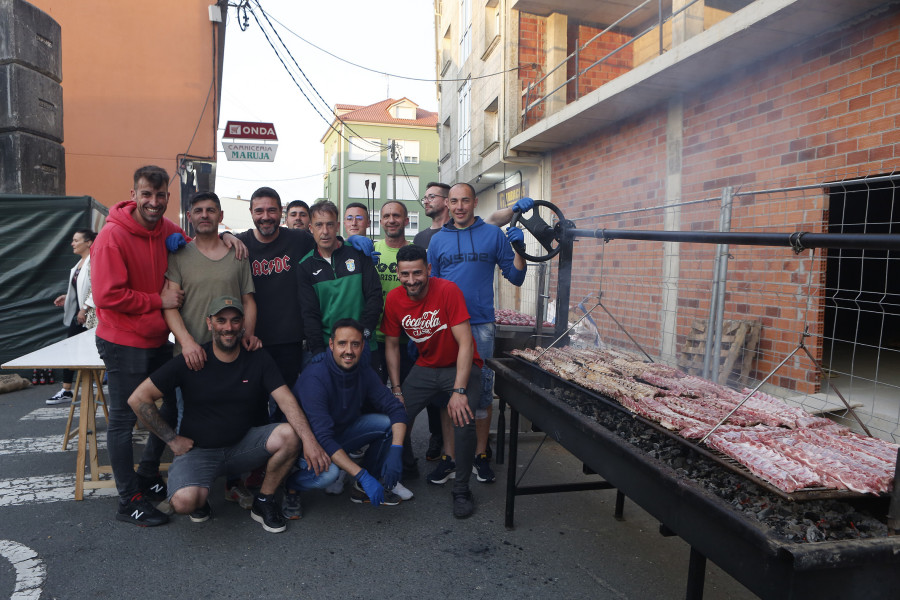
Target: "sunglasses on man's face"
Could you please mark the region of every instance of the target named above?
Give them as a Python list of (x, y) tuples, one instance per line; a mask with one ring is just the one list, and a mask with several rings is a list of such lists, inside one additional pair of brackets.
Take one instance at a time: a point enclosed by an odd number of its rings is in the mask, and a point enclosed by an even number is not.
[(365, 219), (365, 215), (347, 215), (345, 218), (346, 221), (351, 222), (355, 220), (355, 221), (360, 222)]

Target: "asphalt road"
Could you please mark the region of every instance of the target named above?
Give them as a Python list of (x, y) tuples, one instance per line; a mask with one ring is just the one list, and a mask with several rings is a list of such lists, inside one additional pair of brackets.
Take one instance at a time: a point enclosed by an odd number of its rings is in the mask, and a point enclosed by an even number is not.
[[(452, 518), (449, 486), (430, 486), (422, 479), (405, 483), (417, 497), (394, 508), (352, 504), (347, 493), (337, 498), (315, 492), (304, 495), (304, 517), (279, 535), (266, 532), (235, 504), (225, 502), (218, 483), (211, 497), (213, 519), (199, 525), (182, 516), (162, 527), (143, 529), (114, 520), (116, 498), (93, 491), (84, 501), (73, 501), (75, 450), (61, 451), (61, 438), (68, 407), (46, 407), (43, 401), (58, 389), (47, 384), (0, 396), (0, 598), (28, 599), (135, 598), (392, 598), (556, 598), (675, 599), (684, 597), (689, 549), (680, 539), (660, 536), (657, 523), (632, 503), (626, 502), (624, 523), (612, 519), (615, 491), (597, 491), (518, 497), (515, 531), (504, 528), (505, 468), (497, 466), (498, 482), (490, 485), (472, 481), (477, 504), (475, 516), (463, 522)], [(543, 444), (523, 483), (541, 484), (587, 480), (578, 461), (553, 442)], [(706, 573), (706, 599), (738, 599), (755, 597), (710, 562)], [(520, 444), (520, 465), (529, 462), (542, 437), (530, 433)], [(422, 418), (413, 430), (418, 456), (423, 454), (428, 432)], [(101, 435), (106, 422), (98, 416)]]

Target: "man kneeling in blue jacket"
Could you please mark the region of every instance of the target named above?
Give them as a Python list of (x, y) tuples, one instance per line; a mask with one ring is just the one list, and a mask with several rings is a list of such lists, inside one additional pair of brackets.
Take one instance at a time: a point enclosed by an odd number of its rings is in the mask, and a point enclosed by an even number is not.
[[(293, 393), (299, 400), (317, 440), (332, 460), (329, 469), (317, 476), (301, 458), (298, 469), (285, 480), (285, 495), (282, 506), (284, 517), (298, 520), (302, 515), (299, 491), (326, 487), (337, 480), (341, 469), (355, 479), (351, 492), (351, 501), (358, 503), (396, 505), (402, 499), (390, 490), (398, 486), (402, 468), (402, 447), (407, 425), (406, 411), (401, 401), (391, 393), (368, 363), (368, 356), (363, 357), (364, 341), (364, 327), (355, 319), (340, 319), (334, 323), (325, 359), (306, 368), (294, 385)], [(363, 447), (367, 444), (368, 448), (359, 467), (350, 457), (348, 452)]]

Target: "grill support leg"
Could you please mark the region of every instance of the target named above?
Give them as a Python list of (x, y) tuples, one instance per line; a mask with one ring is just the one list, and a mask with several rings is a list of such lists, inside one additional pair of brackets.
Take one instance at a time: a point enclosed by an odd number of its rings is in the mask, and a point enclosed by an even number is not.
[(705, 581), (706, 557), (693, 547), (691, 547), (688, 575), (686, 594), (686, 600), (702, 600)]
[[(519, 412), (510, 406), (509, 447), (507, 474), (506, 505), (505, 510), (505, 528), (511, 530), (514, 528), (514, 518), (516, 483), (516, 475), (519, 417)], [(498, 442), (498, 451), (501, 445)]]
[(624, 521), (624, 508), (625, 494), (618, 490), (617, 489), (614, 514), (614, 518), (619, 521)]
[(499, 465), (504, 463), (504, 449), (505, 435), (506, 419), (505, 414), (506, 404), (501, 396), (498, 400), (497, 430), (496, 437), (496, 451), (494, 457), (495, 462)]

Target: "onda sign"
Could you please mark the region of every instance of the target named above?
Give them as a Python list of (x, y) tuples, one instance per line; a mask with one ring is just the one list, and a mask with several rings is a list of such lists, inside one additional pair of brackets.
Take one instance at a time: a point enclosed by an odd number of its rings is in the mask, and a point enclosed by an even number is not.
[(277, 137), (273, 123), (244, 122), (238, 121), (228, 121), (226, 127), (225, 132), (223, 137), (228, 138), (277, 141)]

